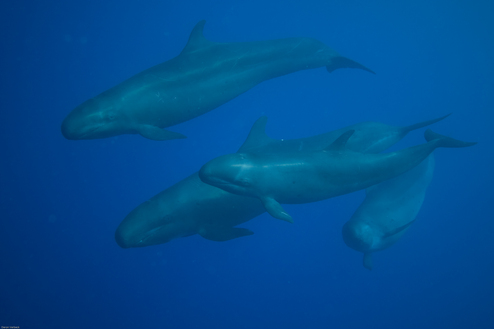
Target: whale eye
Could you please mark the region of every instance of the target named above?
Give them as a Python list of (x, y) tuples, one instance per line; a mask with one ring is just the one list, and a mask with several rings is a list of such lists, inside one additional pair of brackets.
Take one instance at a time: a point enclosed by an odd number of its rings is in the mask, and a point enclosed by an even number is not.
[(110, 121), (114, 121), (116, 118), (115, 112), (113, 111), (109, 111), (106, 116), (106, 118)]

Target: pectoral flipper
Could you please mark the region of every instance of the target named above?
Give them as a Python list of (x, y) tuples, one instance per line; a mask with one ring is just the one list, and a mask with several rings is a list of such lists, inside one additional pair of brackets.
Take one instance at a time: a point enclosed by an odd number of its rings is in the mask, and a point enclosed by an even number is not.
[(272, 216), (278, 219), (280, 219), (288, 222), (293, 223), (293, 219), (292, 218), (283, 208), (276, 200), (270, 197), (262, 197), (261, 200), (267, 212)]

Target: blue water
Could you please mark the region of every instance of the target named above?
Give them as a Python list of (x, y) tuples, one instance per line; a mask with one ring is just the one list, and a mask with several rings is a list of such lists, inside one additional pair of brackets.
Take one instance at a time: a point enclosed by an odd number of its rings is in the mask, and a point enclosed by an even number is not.
[[(490, 1), (290, 1), (59, 1), (0, 1), (0, 155), (0, 325), (33, 328), (494, 328), (494, 213), (493, 209), (494, 125), (494, 3)], [(302, 138), (368, 120), (403, 126), (450, 113), (454, 115), (432, 127), (437, 132), (479, 144), (468, 149), (440, 149), (435, 152), (436, 169), (423, 206), (413, 226), (395, 246), (374, 255), (374, 271), (363, 268), (361, 254), (348, 248), (342, 241), (341, 228), (364, 198), (364, 191), (312, 204), (284, 206), (296, 221), (292, 225), (264, 214), (242, 225), (256, 234), (223, 243), (206, 240), (197, 235), (150, 247), (122, 250), (114, 241), (115, 228), (133, 208), (199, 169), (204, 163), (217, 156), (235, 151), (242, 144), (253, 122), (263, 114), (269, 117), (267, 132), (273, 138)], [(300, 36), (313, 37), (375, 71), (376, 76), (360, 70), (342, 69), (329, 74), (324, 68), (304, 71), (267, 81), (210, 113), (168, 129), (188, 135), (188, 139), (154, 143), (134, 134), (99, 140), (69, 141), (60, 134), (60, 122), (75, 106), (143, 70), (176, 56), (182, 49), (194, 24), (206, 18), (205, 37), (218, 42), (252, 41)], [(423, 142), (422, 131), (414, 132), (394, 148), (398, 149)]]

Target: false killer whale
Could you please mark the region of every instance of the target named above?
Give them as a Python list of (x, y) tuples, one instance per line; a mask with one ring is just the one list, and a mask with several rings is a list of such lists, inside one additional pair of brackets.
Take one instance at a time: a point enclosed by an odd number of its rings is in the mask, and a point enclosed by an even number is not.
[(438, 147), (454, 148), (471, 146), (475, 144), (456, 140), (452, 138), (437, 134), (428, 129), (425, 133), (426, 143), (395, 152), (380, 154), (361, 153), (350, 150), (345, 146), (355, 131), (349, 130), (336, 139), (333, 143), (321, 151), (313, 152), (297, 152), (256, 154), (243, 152), (226, 155), (214, 159), (204, 165), (199, 172), (199, 176), (203, 182), (220, 188), (231, 193), (258, 198), (263, 204), (269, 214), (276, 218), (293, 223), (292, 217), (281, 207), (280, 203), (291, 204), (309, 203), (361, 190), (386, 180), (397, 176), (413, 168), (421, 162)]
[(424, 200), (426, 191), (432, 179), (434, 168), (434, 158), (432, 153), (420, 164), (406, 173), (366, 189), (366, 198), (357, 209), (349, 221), (345, 223), (342, 229), (343, 240), (348, 247), (364, 253), (363, 266), (371, 271), (373, 267), (372, 256), (373, 252), (386, 249), (398, 241), (415, 220)]
[(162, 129), (194, 118), (212, 110), (252, 88), (263, 81), (302, 70), (326, 66), (328, 73), (340, 68), (358, 68), (374, 73), (362, 65), (342, 56), (318, 40), (307, 38), (292, 38), (264, 41), (237, 43), (218, 43), (207, 40), (203, 35), (204, 19), (195, 26), (183, 51), (176, 57), (146, 70), (77, 106), (63, 121), (61, 128), (62, 134), (68, 139), (75, 140), (104, 138), (124, 134), (138, 134), (152, 140), (165, 140), (185, 138), (182, 134)]

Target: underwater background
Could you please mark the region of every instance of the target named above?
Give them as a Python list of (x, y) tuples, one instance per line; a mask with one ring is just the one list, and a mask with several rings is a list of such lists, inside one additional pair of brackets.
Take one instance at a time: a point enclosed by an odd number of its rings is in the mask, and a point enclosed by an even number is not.
[[(494, 328), (494, 132), (494, 2), (490, 1), (187, 1), (6, 1), (0, 2), (0, 148), (0, 325), (24, 328), (468, 328)], [(284, 206), (296, 221), (292, 225), (264, 214), (240, 226), (254, 230), (255, 235), (218, 243), (195, 235), (152, 247), (121, 249), (114, 240), (115, 229), (133, 208), (188, 176), (214, 157), (238, 150), (257, 117), (268, 116), (267, 135), (280, 140), (307, 137), (368, 120), (403, 126), (449, 114), (453, 115), (431, 127), (436, 132), (479, 144), (467, 149), (437, 149), (434, 177), (416, 221), (396, 245), (374, 255), (374, 269), (370, 272), (362, 266), (362, 254), (348, 248), (342, 241), (341, 228), (365, 197), (364, 191), (310, 204)], [(341, 69), (329, 74), (324, 68), (302, 71), (265, 82), (203, 116), (169, 128), (189, 138), (155, 143), (138, 135), (124, 135), (107, 139), (70, 141), (61, 136), (60, 125), (65, 116), (79, 104), (139, 72), (180, 54), (195, 23), (206, 18), (205, 37), (216, 42), (242, 42), (294, 37), (315, 37), (340, 53), (376, 71), (376, 76), (361, 70)], [(411, 133), (392, 149), (399, 149), (424, 142), (423, 129)]]

